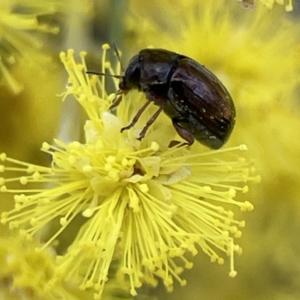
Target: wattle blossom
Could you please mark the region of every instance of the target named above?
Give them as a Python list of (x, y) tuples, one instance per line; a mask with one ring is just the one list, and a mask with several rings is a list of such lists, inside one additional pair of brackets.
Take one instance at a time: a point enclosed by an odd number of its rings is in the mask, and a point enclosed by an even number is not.
[[(198, 144), (189, 147), (181, 143), (170, 148), (171, 141), (180, 140), (168, 118), (162, 115), (153, 125), (142, 141), (136, 140), (154, 108), (150, 108), (132, 129), (120, 133), (120, 129), (130, 122), (137, 109), (145, 100), (144, 94), (131, 91), (126, 95), (115, 112), (111, 112), (109, 108), (116, 97), (118, 81), (112, 78), (115, 88), (114, 93), (107, 92), (106, 83), (110, 78), (86, 75), (85, 53), (81, 52), (79, 64), (74, 58), (74, 51), (60, 54), (69, 76), (69, 81), (64, 97), (65, 101), (72, 101), (70, 96), (74, 97), (86, 112), (86, 122), (84, 126), (85, 141), (74, 141), (69, 143), (55, 139), (54, 144), (44, 143), (41, 149), (52, 159), (51, 166), (45, 167), (16, 160), (2, 152), (0, 158), (3, 163), (0, 168), (4, 175), (0, 180), (1, 192), (14, 194), (15, 208), (1, 214), (1, 222), (18, 231), (26, 240), (31, 241), (48, 228), (51, 234), (45, 240), (39, 251), (52, 247), (60, 240), (60, 234), (71, 227), (77, 234), (66, 251), (57, 256), (57, 267), (52, 282), (64, 280), (78, 283), (81, 289), (95, 288), (94, 299), (100, 299), (106, 283), (110, 278), (109, 272), (112, 266), (116, 273), (124, 277), (131, 295), (137, 295), (137, 289), (145, 283), (156, 287), (159, 277), (169, 291), (173, 291), (173, 282), (177, 281), (182, 285), (186, 284), (182, 271), (193, 266), (189, 253), (194, 256), (201, 250), (214, 262), (221, 264), (229, 257), (229, 276), (235, 277), (234, 257), (243, 251), (235, 240), (241, 236), (245, 221), (234, 217), (237, 211), (252, 211), (253, 205), (247, 201), (243, 201), (243, 193), (248, 192), (248, 181), (259, 181), (251, 162), (241, 156), (248, 147), (244, 145), (211, 151)], [(109, 46), (103, 45), (102, 72), (120, 75), (120, 66), (113, 67), (105, 56)], [(59, 228), (53, 231), (49, 225), (59, 221)], [(9, 171), (20, 172), (19, 176), (9, 177)], [(84, 217), (82, 223), (75, 220), (80, 216)], [(19, 189), (11, 184), (19, 182)]]
[(259, 2), (267, 7), (267, 8), (272, 9), (274, 7), (274, 3), (275, 5), (277, 4), (282, 5), (284, 6), (286, 11), (289, 12), (293, 10), (293, 0), (259, 0)]
[(50, 6), (45, 0), (43, 4), (32, 3), (34, 1), (15, 1), (5, 1), (0, 4), (0, 76), (2, 81), (11, 89), (13, 93), (18, 94), (23, 88), (22, 83), (15, 78), (11, 69), (19, 62), (20, 59), (26, 60), (27, 64), (32, 63), (32, 59), (31, 55), (34, 55), (36, 64), (44, 64), (46, 60), (46, 53), (41, 54), (37, 49), (40, 49), (42, 44), (40, 40), (33, 36), (32, 32), (58, 33), (59, 29), (55, 26), (51, 26), (46, 23), (39, 22), (39, 17), (57, 12), (58, 8), (53, 2)]
[(51, 300), (63, 299), (76, 300), (80, 299), (73, 294), (75, 287), (65, 285), (61, 282), (57, 282), (54, 284), (49, 284), (55, 275), (56, 269), (55, 257), (54, 252), (48, 251), (35, 251), (35, 248), (39, 246), (37, 242), (29, 243), (23, 240), (23, 242), (18, 236), (6, 237), (0, 237), (0, 262), (1, 266), (0, 271), (0, 283), (1, 287), (0, 292), (0, 298), (7, 300), (14, 299)]

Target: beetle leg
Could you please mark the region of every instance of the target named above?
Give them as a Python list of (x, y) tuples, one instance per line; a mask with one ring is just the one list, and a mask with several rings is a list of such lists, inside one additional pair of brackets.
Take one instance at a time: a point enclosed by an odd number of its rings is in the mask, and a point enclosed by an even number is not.
[(180, 122), (184, 121), (178, 118), (174, 118), (172, 119), (173, 125), (179, 135), (180, 136), (185, 140), (187, 141), (188, 145), (192, 145), (194, 142), (194, 138), (192, 134), (186, 129), (180, 125)]
[(109, 108), (109, 110), (111, 110), (115, 108), (120, 104), (123, 99), (123, 95), (126, 95), (127, 91), (118, 90), (116, 95), (118, 96), (119, 94), (119, 96)]
[(122, 100), (123, 96), (122, 98), (122, 95), (120, 95), (109, 108), (109, 110), (111, 110), (118, 106)]
[(125, 130), (127, 130), (134, 126), (137, 122), (144, 111), (148, 106), (151, 102), (152, 101), (147, 101), (139, 110), (134, 117), (131, 123), (127, 126), (122, 128), (121, 131), (122, 133)]
[(164, 105), (161, 105), (159, 108), (152, 116), (147, 122), (145, 126), (140, 133), (138, 140), (142, 140), (142, 137), (143, 139), (148, 129), (155, 121), (159, 115), (162, 111), (164, 107)]

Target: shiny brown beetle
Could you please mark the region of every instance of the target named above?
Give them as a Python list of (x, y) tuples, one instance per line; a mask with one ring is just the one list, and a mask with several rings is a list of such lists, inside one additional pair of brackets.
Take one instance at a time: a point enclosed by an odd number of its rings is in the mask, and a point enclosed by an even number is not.
[[(164, 49), (143, 49), (131, 59), (124, 75), (120, 77), (121, 79), (119, 86), (121, 93), (126, 93), (134, 88), (145, 93), (148, 100), (140, 109), (134, 117), (131, 123), (120, 131), (133, 127), (147, 106), (152, 102), (160, 107), (149, 120), (139, 135), (139, 139), (142, 139), (150, 125), (151, 125), (163, 110), (172, 120), (173, 125), (178, 133), (189, 145), (193, 144), (195, 139), (204, 145), (214, 149), (220, 148), (228, 139), (233, 129), (235, 122), (235, 109), (234, 104), (229, 93), (216, 76), (202, 65), (190, 58)], [(115, 102), (114, 107), (120, 103), (121, 97)]]

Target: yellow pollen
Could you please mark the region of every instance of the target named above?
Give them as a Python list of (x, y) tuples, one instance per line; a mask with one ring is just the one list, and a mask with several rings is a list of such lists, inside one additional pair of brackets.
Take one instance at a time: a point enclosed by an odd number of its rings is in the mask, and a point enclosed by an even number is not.
[(6, 157), (6, 153), (1, 153), (0, 158), (0, 160), (4, 162), (5, 161), (7, 156)]
[(244, 151), (248, 150), (248, 147), (244, 144), (240, 145), (239, 148), (240, 150)]
[(4, 184), (2, 187), (1, 185), (0, 191), (2, 192), (6, 192), (7, 190), (7, 188)]
[(42, 176), (41, 176), (40, 172), (37, 171), (33, 173), (32, 177), (35, 181), (42, 180)]
[(237, 276), (237, 271), (233, 270), (229, 273), (229, 275), (232, 279), (233, 278)]
[(28, 178), (23, 176), (21, 177), (20, 178), (20, 182), (22, 185), (26, 185), (28, 182)]
[(84, 59), (87, 54), (87, 52), (85, 51), (81, 51), (79, 54), (82, 60), (83, 59)]
[(60, 224), (63, 226), (67, 225), (68, 222), (66, 218), (65, 217), (61, 217), (63, 218), (60, 218)]
[(43, 142), (42, 147), (43, 150), (45, 151), (49, 151), (50, 147), (51, 147), (50, 144), (46, 143), (48, 142)]
[(159, 144), (156, 142), (152, 142), (151, 145), (151, 149), (156, 152), (157, 151), (159, 150)]
[(102, 47), (103, 50), (107, 50), (110, 49), (110, 45), (106, 43), (107, 44), (103, 44)]

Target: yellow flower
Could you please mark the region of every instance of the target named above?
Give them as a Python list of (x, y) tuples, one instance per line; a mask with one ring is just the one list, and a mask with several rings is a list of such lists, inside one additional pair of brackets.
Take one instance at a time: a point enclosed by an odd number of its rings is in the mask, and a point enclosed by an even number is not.
[(267, 8), (272, 9), (274, 5), (274, 4), (285, 5), (285, 9), (288, 13), (289, 12), (293, 10), (293, 0), (259, 0), (259, 2), (267, 7)]
[(40, 16), (56, 12), (54, 6), (50, 6), (46, 9), (47, 1), (41, 5), (33, 3), (33, 1), (4, 1), (5, 3), (0, 3), (0, 75), (6, 83), (15, 94), (19, 93), (22, 89), (22, 85), (15, 79), (10, 70), (13, 65), (22, 57), (27, 61), (27, 63), (32, 61), (31, 55), (34, 55), (36, 60), (38, 56), (42, 56), (38, 52), (32, 53), (36, 48), (40, 48), (41, 42), (29, 35), (28, 32), (33, 30), (38, 31), (54, 33), (58, 33), (58, 28), (49, 26), (38, 21)]
[[(274, 4), (285, 5), (285, 9), (287, 12), (291, 12), (293, 9), (293, 1), (291, 0), (259, 0), (260, 3), (265, 6), (269, 9), (273, 9)], [(251, 8), (255, 7), (257, 0), (239, 0), (239, 2), (243, 2), (242, 3), (245, 8)]]
[[(100, 298), (108, 279), (111, 266), (124, 276), (128, 283), (131, 295), (137, 295), (137, 289), (144, 283), (157, 286), (157, 278), (161, 278), (167, 289), (172, 291), (174, 279), (182, 285), (187, 284), (181, 275), (184, 268), (192, 268), (192, 263), (187, 257), (188, 252), (195, 256), (199, 248), (210, 257), (211, 261), (223, 264), (226, 256), (230, 258), (230, 276), (235, 277), (234, 254), (241, 254), (241, 247), (234, 241), (241, 236), (241, 228), (245, 226), (245, 221), (235, 219), (234, 210), (248, 211), (253, 209), (252, 203), (234, 197), (249, 190), (246, 182), (260, 180), (253, 173), (252, 163), (239, 156), (247, 148), (243, 145), (214, 151), (206, 150), (201, 145), (168, 147), (171, 141), (178, 139), (169, 119), (162, 115), (150, 128), (142, 142), (136, 139), (151, 114), (150, 108), (133, 128), (120, 134), (120, 129), (128, 124), (145, 98), (144, 94), (131, 91), (124, 98), (114, 115), (109, 110), (115, 95), (106, 91), (106, 77), (88, 76), (84, 58), (87, 53), (80, 53), (81, 63), (77, 64), (74, 58), (74, 54), (71, 50), (66, 54), (62, 52), (61, 57), (69, 75), (69, 81), (65, 97), (73, 95), (86, 112), (87, 120), (84, 127), (85, 142), (76, 141), (68, 143), (55, 139), (55, 145), (43, 144), (42, 150), (52, 157), (51, 167), (44, 167), (11, 159), (4, 152), (0, 158), (5, 163), (1, 167), (1, 172), (20, 171), (20, 177), (1, 177), (1, 191), (15, 194), (15, 208), (8, 212), (2, 213), (1, 222), (9, 225), (11, 229), (19, 228), (21, 235), (30, 240), (51, 222), (58, 219), (60, 226), (41, 248), (48, 248), (69, 225), (78, 233), (65, 254), (58, 256), (57, 280), (80, 281), (80, 288), (84, 290), (93, 286), (96, 299)], [(107, 45), (103, 45), (102, 71), (119, 74), (120, 70), (111, 66), (106, 57)], [(19, 189), (10, 188), (10, 184), (17, 181), (25, 186)], [(86, 221), (79, 225), (74, 219), (82, 214)], [(115, 92), (118, 82), (114, 78)], [(32, 182), (39, 186), (31, 187)]]
[(29, 244), (28, 242), (20, 240), (18, 237), (1, 237), (0, 242), (0, 283), (1, 287), (0, 292), (0, 298), (5, 300), (14, 299), (50, 300), (65, 299), (74, 300), (78, 298), (73, 295), (60, 283), (50, 285), (49, 283), (54, 277), (56, 268), (54, 255), (49, 251), (35, 251), (35, 247), (39, 245), (36, 243)]

